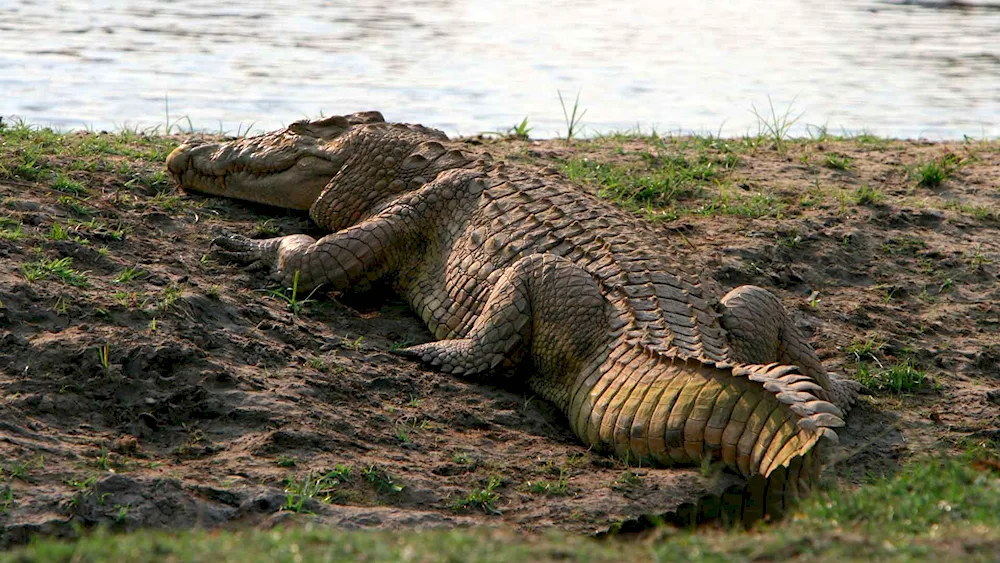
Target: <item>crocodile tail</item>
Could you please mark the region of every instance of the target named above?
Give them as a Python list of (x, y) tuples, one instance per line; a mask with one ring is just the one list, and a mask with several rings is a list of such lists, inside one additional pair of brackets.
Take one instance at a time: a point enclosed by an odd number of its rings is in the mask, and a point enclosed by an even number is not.
[[(776, 400), (776, 409), (765, 406), (772, 401), (762, 400), (748, 418), (740, 439), (735, 445), (737, 465), (748, 479), (740, 497), (739, 505), (720, 503), (723, 519), (748, 525), (765, 517), (777, 519), (797, 500), (808, 494), (818, 480), (822, 457), (827, 447), (837, 443), (838, 437), (834, 429), (844, 425), (843, 415), (835, 405), (816, 397), (815, 393), (822, 392), (822, 388), (810, 378), (801, 374), (796, 366), (771, 364), (734, 366), (731, 375), (756, 383)], [(729, 449), (724, 429), (723, 450)]]
[(579, 435), (589, 444), (612, 450), (625, 459), (644, 460), (666, 466), (719, 460), (748, 479), (759, 473), (765, 478), (780, 467), (788, 468), (795, 456), (804, 456), (822, 442), (837, 441), (835, 428), (843, 425), (843, 415), (837, 407), (815, 395), (822, 388), (792, 365), (735, 365), (666, 357), (638, 345), (620, 350), (608, 357), (602, 366), (582, 375), (570, 400), (570, 417)]
[(667, 357), (641, 346), (622, 347), (589, 373), (581, 374), (570, 400), (569, 414), (575, 429), (587, 443), (615, 451), (620, 457), (649, 461), (666, 466), (718, 460), (747, 478), (759, 473), (767, 478), (777, 467), (788, 466), (794, 457), (805, 455), (822, 440), (837, 441), (835, 428), (843, 425), (843, 415), (837, 407), (813, 394), (823, 390), (813, 380), (791, 365), (736, 365)]
[(749, 478), (743, 487), (731, 486), (719, 495), (708, 494), (700, 498), (696, 506), (679, 508), (673, 520), (678, 524), (687, 525), (710, 521), (720, 521), (725, 525), (740, 525), (748, 527), (763, 519), (773, 521), (778, 520), (793, 507), (796, 502), (809, 494), (818, 477), (823, 446), (821, 440), (819, 448), (813, 448), (804, 454), (793, 456), (787, 464), (775, 468), (767, 478), (759, 473)]
[[(727, 405), (716, 400), (713, 405), (713, 413), (705, 427), (705, 441), (710, 444), (717, 435), (723, 460), (734, 463), (743, 475), (749, 478), (759, 474), (768, 479), (779, 470), (797, 486), (804, 479), (812, 482), (815, 476), (813, 451), (825, 443), (836, 443), (839, 439), (834, 429), (844, 425), (843, 414), (836, 406), (815, 396), (824, 390), (809, 377), (800, 373), (796, 366), (775, 364), (762, 365), (740, 365), (729, 368), (738, 388), (739, 379), (745, 378), (754, 392), (741, 394), (742, 400), (726, 412)], [(795, 459), (801, 459), (801, 466), (791, 467)], [(729, 414), (724, 429), (719, 422)]]
[(587, 444), (615, 452), (620, 458), (664, 466), (699, 464), (718, 462), (748, 479), (748, 495), (740, 513), (764, 513), (768, 503), (774, 506), (801, 495), (815, 484), (818, 474), (818, 458), (828, 444), (837, 442), (836, 428), (843, 425), (843, 415), (835, 405), (816, 397), (822, 388), (793, 365), (736, 365), (665, 356), (640, 345), (621, 346), (588, 372), (581, 373), (570, 395), (568, 413), (574, 429)]

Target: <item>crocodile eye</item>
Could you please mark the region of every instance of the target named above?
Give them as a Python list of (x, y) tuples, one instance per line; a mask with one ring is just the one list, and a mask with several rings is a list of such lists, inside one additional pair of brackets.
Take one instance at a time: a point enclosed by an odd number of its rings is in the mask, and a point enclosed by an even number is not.
[(287, 128), (289, 132), (299, 135), (301, 135), (306, 133), (309, 122), (305, 120), (302, 120), (291, 123)]

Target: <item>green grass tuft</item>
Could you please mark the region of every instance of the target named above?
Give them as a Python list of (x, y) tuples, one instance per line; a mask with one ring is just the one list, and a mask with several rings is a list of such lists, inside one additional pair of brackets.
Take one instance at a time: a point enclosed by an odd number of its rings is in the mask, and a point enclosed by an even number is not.
[[(339, 486), (349, 479), (353, 471), (351, 467), (339, 464), (331, 471), (311, 472), (300, 478), (287, 477), (285, 490), (286, 502), (282, 509), (294, 512), (304, 512), (307, 501), (314, 499), (328, 503), (333, 502), (336, 498)], [(290, 465), (294, 465), (293, 459)]]
[(873, 391), (882, 391), (897, 394), (910, 393), (925, 389), (932, 388), (933, 384), (931, 379), (927, 376), (926, 372), (917, 368), (910, 359), (906, 359), (901, 362), (895, 363), (885, 366), (878, 364), (874, 365), (864, 362), (859, 363), (857, 369), (857, 377), (858, 381)]
[(506, 137), (522, 140), (528, 140), (530, 131), (534, 128), (528, 126), (528, 118), (526, 115), (522, 121), (508, 128), (505, 134)]
[(699, 214), (709, 216), (721, 214), (738, 216), (750, 218), (759, 218), (769, 216), (778, 217), (785, 208), (786, 204), (778, 200), (773, 195), (758, 193), (747, 196), (735, 196), (724, 190), (721, 195), (712, 199), (695, 212)]
[(372, 465), (362, 471), (362, 474), (366, 481), (373, 485), (378, 493), (385, 494), (399, 493), (403, 491), (404, 486), (396, 482), (394, 478), (386, 471), (377, 465)]
[(953, 153), (949, 153), (939, 159), (927, 161), (923, 161), (916, 166), (914, 170), (917, 180), (918, 187), (930, 188), (934, 188), (939, 186), (954, 174), (962, 164), (962, 159)]
[(52, 188), (57, 191), (79, 197), (88, 193), (85, 187), (79, 182), (71, 179), (63, 174), (58, 174), (52, 184)]
[(484, 487), (474, 489), (466, 495), (455, 500), (451, 505), (454, 510), (463, 510), (473, 508), (483, 510), (486, 514), (497, 515), (502, 514), (496, 507), (497, 502), (500, 500), (500, 496), (496, 489), (503, 484), (503, 479), (498, 476), (491, 476)]
[(22, 264), (21, 269), (26, 280), (32, 282), (46, 279), (53, 277), (60, 279), (65, 283), (74, 287), (85, 288), (89, 287), (90, 283), (86, 272), (81, 272), (72, 268), (72, 257), (65, 257), (57, 260), (42, 259), (34, 262)]
[(715, 178), (721, 171), (718, 165), (709, 161), (692, 162), (681, 155), (663, 160), (651, 170), (621, 164), (600, 162), (583, 158), (571, 159), (563, 164), (562, 170), (573, 182), (596, 183), (600, 188), (600, 195), (610, 199), (628, 208), (671, 208), (678, 199), (691, 198), (701, 193), (701, 186)]
[(792, 110), (793, 100), (781, 115), (777, 112), (769, 95), (768, 98), (769, 114), (760, 112), (753, 104), (751, 110), (757, 120), (757, 137), (767, 139), (773, 142), (776, 150), (782, 154), (785, 149), (785, 143), (789, 138), (789, 132), (792, 126), (801, 118), (802, 114), (792, 117)]
[(114, 281), (116, 283), (125, 283), (137, 279), (141, 279), (149, 275), (145, 271), (137, 267), (126, 267), (118, 276)]
[(564, 468), (559, 468), (559, 475), (557, 480), (539, 480), (526, 482), (525, 487), (531, 492), (537, 494), (542, 494), (550, 496), (565, 496), (569, 494), (568, 487), (568, 477)]
[(23, 223), (19, 221), (15, 222), (12, 220), (4, 218), (0, 218), (0, 240), (16, 241), (20, 240), (24, 237), (23, 228)]
[(853, 199), (860, 205), (874, 207), (882, 204), (884, 197), (884, 193), (880, 190), (868, 184), (865, 184), (855, 189), (853, 195)]
[(828, 168), (842, 171), (846, 171), (853, 167), (853, 160), (849, 157), (845, 155), (841, 155), (832, 153), (829, 153), (824, 156), (823, 165)]
[(587, 111), (586, 109), (580, 110), (579, 102), (580, 92), (578, 92), (571, 110), (567, 110), (566, 104), (562, 96), (561, 91), (557, 91), (558, 96), (567, 128), (566, 140), (570, 141), (580, 133), (582, 120)]

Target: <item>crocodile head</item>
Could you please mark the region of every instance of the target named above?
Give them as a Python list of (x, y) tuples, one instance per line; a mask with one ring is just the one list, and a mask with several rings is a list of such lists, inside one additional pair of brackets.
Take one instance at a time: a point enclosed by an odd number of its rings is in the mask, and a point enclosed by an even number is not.
[(177, 185), (187, 191), (199, 192), (294, 209), (308, 210), (326, 185), (342, 166), (350, 154), (349, 149), (337, 141), (352, 126), (385, 121), (379, 112), (364, 112), (343, 116), (334, 116), (316, 120), (295, 122), (282, 130), (254, 137), (236, 139), (226, 143), (207, 143), (196, 140), (188, 140), (174, 150), (167, 158), (167, 168)]

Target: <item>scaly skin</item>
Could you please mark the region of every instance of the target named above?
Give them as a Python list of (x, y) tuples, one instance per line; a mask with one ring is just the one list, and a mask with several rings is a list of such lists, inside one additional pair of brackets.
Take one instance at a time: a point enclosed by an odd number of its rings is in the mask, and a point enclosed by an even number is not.
[[(527, 360), (533, 368), (526, 384), (536, 393), (558, 405), (583, 443), (641, 464), (672, 465), (718, 461), (762, 486), (758, 501), (779, 512), (786, 498), (810, 487), (816, 475), (818, 447), (834, 439), (857, 387), (829, 376), (776, 297), (761, 288), (741, 286), (719, 300), (710, 287), (676, 261), (651, 227), (554, 175), (507, 166), (449, 145), (441, 132), (417, 126), (384, 123), (376, 112), (298, 123), (274, 134), (218, 145), (184, 144), (168, 157), (168, 169), (183, 189), (309, 210), (315, 223), (334, 232), (318, 240), (301, 234), (259, 241), (231, 235), (216, 240), (227, 258), (269, 265), (276, 280), (290, 286), (297, 271), (300, 290), (326, 283), (338, 289), (387, 278), (439, 340), (401, 351), (452, 374), (471, 376), (505, 373), (504, 369)], [(306, 182), (302, 170), (315, 172)]]

